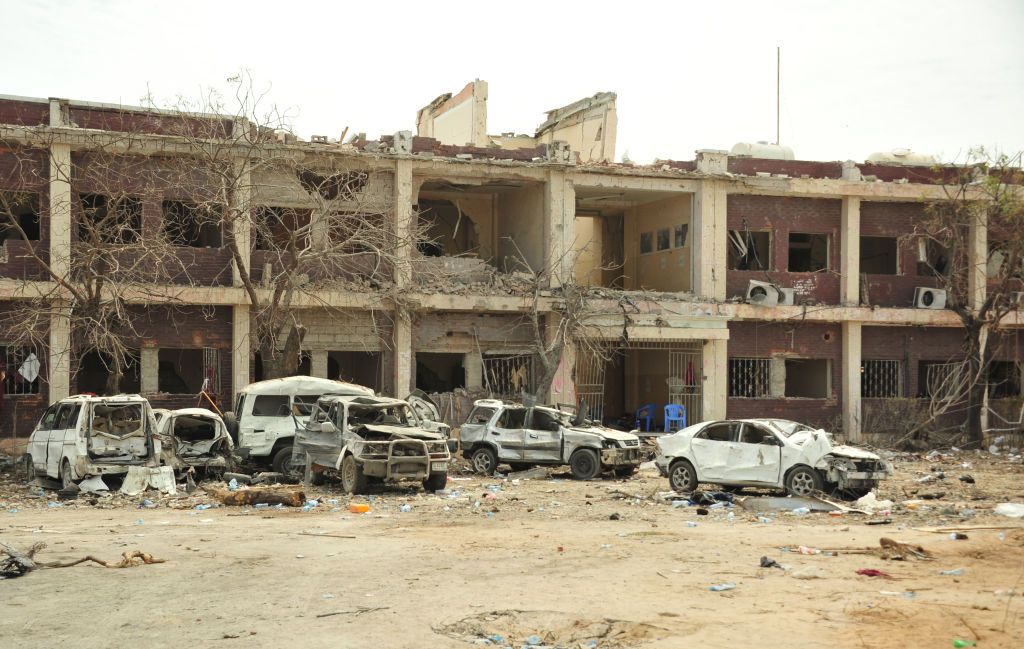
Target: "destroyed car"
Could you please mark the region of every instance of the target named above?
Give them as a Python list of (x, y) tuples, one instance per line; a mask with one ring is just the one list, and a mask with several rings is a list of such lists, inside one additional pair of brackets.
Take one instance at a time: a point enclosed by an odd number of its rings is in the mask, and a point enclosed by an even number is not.
[(222, 473), (230, 467), (234, 445), (222, 419), (218, 414), (210, 410), (201, 408), (186, 408), (177, 410), (159, 409), (153, 410), (156, 421), (156, 429), (161, 438), (162, 463), (173, 468), (177, 472), (191, 468), (199, 470), (205, 475), (214, 475)]
[(893, 467), (875, 454), (849, 446), (835, 445), (829, 432), (791, 421), (779, 419), (746, 419), (742, 420), (702, 422), (656, 440), (658, 450), (655, 462), (659, 470), (669, 478), (671, 488), (678, 492), (692, 492), (699, 482), (719, 484), (728, 487), (762, 487), (783, 489), (791, 495), (804, 496), (823, 490), (836, 491), (851, 497), (860, 497), (876, 487), (879, 481), (892, 475)]
[(297, 430), (295, 436), (293, 465), (304, 465), (306, 483), (320, 484), (328, 473), (336, 473), (340, 478), (343, 491), (352, 494), (365, 494), (373, 482), (393, 482), (401, 480), (420, 480), (427, 491), (434, 491), (445, 488), (450, 457), (447, 439), (443, 433), (423, 428), (409, 403), (392, 397), (350, 396), (326, 396), (318, 400), (304, 426)]
[(526, 407), (519, 404), (490, 399), (476, 400), (467, 421), (461, 428), (460, 440), (464, 456), (471, 461), (474, 471), (488, 475), (493, 474), (500, 462), (508, 464), (514, 471), (528, 469), (535, 465), (568, 465), (576, 479), (593, 479), (604, 470), (612, 470), (620, 477), (632, 475), (642, 461), (639, 437), (631, 433), (614, 430), (582, 419), (560, 409), (542, 406)]
[(59, 479), (64, 489), (87, 477), (126, 474), (131, 466), (159, 467), (161, 447), (153, 411), (147, 399), (139, 395), (122, 395), (106, 397), (78, 395), (63, 399), (51, 405), (44, 413), (30, 436), (28, 450), (22, 460), (28, 474)]

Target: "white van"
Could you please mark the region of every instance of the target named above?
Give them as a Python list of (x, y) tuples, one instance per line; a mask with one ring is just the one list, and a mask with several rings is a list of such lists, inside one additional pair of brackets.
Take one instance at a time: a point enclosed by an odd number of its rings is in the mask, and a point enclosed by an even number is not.
[(303, 467), (292, 467), (292, 449), (296, 428), (302, 425), (321, 396), (327, 395), (356, 396), (375, 396), (374, 391), (367, 387), (339, 381), (305, 376), (295, 376), (256, 382), (245, 387), (237, 395), (233, 411), (225, 414), (224, 421), (235, 440), (237, 449), (251, 458), (269, 463), (275, 471), (288, 474), (299, 473)]

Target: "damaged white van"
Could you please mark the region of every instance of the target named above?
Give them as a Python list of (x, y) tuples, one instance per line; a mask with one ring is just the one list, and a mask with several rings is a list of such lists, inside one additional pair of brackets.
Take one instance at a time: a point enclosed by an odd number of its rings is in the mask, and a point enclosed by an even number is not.
[(153, 409), (162, 450), (161, 464), (173, 467), (176, 472), (193, 468), (207, 476), (218, 475), (229, 469), (233, 454), (234, 444), (220, 415), (210, 410), (202, 408), (186, 408), (177, 410)]
[(147, 399), (139, 395), (122, 395), (106, 397), (76, 395), (52, 404), (45, 412), (30, 436), (28, 451), (22, 460), (29, 475), (45, 476), (59, 480), (64, 488), (86, 477), (127, 473), (130, 466), (159, 467), (161, 449), (154, 413)]

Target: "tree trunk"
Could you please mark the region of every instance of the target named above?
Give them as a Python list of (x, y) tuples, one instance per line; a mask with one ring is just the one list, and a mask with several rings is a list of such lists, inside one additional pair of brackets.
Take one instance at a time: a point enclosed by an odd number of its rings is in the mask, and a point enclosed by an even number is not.
[(982, 417), (987, 386), (986, 376), (988, 364), (986, 360), (988, 356), (984, 324), (975, 322), (968, 326), (966, 331), (968, 356), (966, 365), (970, 381), (967, 394), (966, 415), (967, 448), (980, 448), (983, 441)]
[(121, 384), (123, 376), (123, 373), (120, 367), (115, 363), (113, 368), (108, 375), (106, 383), (106, 391), (107, 395), (115, 395), (121, 393)]
[(260, 346), (260, 351), (264, 380), (296, 375), (300, 361), (302, 344), (307, 329), (300, 325), (292, 325), (283, 350), (277, 350), (273, 341), (268, 341)]

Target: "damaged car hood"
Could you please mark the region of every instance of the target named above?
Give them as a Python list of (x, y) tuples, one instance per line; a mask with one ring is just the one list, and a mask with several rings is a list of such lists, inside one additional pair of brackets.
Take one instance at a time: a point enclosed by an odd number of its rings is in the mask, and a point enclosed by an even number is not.
[(398, 437), (403, 437), (427, 440), (444, 440), (445, 438), (441, 433), (424, 430), (420, 428), (397, 425), (377, 424), (366, 424), (361, 427), (362, 430), (390, 435)]
[(829, 453), (832, 455), (854, 459), (877, 460), (881, 458), (876, 454), (865, 450), (850, 446), (842, 445), (838, 446), (833, 446)]
[(603, 427), (591, 426), (574, 426), (568, 428), (572, 431), (596, 435), (606, 439), (621, 441), (627, 441), (637, 439), (636, 435), (625, 432)]

